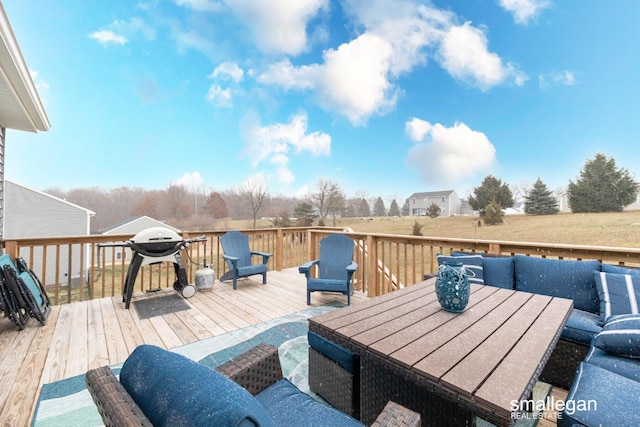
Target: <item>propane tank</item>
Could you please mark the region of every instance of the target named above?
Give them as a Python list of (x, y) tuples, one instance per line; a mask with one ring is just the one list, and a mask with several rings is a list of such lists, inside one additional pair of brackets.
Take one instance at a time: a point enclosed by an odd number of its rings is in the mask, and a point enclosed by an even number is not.
[(214, 270), (207, 265), (205, 267), (200, 269), (196, 271), (195, 276), (195, 284), (198, 290), (201, 291), (206, 290), (210, 290), (213, 286), (216, 279)]

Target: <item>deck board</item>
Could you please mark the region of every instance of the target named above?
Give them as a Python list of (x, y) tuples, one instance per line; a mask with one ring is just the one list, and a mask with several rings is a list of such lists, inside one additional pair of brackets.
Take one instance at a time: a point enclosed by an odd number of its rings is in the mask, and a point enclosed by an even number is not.
[[(33, 318), (21, 332), (8, 319), (0, 318), (0, 426), (25, 426), (31, 424), (36, 404), (42, 385), (85, 373), (89, 369), (101, 366), (122, 363), (135, 347), (142, 343), (153, 344), (169, 349), (299, 311), (307, 308), (305, 278), (294, 269), (279, 271), (269, 271), (267, 286), (261, 284), (261, 277), (240, 280), (236, 292), (232, 288), (231, 282), (223, 283), (217, 281), (210, 291), (200, 292), (186, 301), (191, 308), (186, 311), (140, 320), (133, 305), (126, 311), (120, 296), (53, 307), (46, 324), (42, 327)], [(312, 307), (333, 301), (346, 302), (344, 295), (318, 292), (312, 294)], [(352, 297), (353, 303), (367, 299), (360, 291)], [(150, 297), (141, 291), (133, 296), (133, 300)], [(161, 292), (174, 293), (173, 288), (167, 288)]]

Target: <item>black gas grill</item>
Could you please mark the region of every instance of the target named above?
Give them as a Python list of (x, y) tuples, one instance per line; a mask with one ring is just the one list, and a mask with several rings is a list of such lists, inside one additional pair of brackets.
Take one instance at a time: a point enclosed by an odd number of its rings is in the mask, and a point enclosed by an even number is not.
[(164, 262), (173, 262), (176, 276), (173, 288), (185, 298), (190, 298), (196, 292), (196, 288), (189, 284), (180, 250), (187, 248), (193, 242), (205, 240), (204, 236), (192, 239), (184, 239), (171, 229), (164, 227), (152, 227), (139, 232), (128, 242), (117, 245), (131, 248), (134, 253), (133, 258), (129, 266), (124, 284), (123, 299), (126, 309), (129, 309), (135, 282), (140, 268), (146, 265)]

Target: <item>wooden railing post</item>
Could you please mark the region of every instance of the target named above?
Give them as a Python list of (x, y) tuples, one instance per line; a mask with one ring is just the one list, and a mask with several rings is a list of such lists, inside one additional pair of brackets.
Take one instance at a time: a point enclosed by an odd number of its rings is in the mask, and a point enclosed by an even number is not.
[(488, 252), (489, 254), (500, 255), (501, 253), (501, 245), (498, 243), (490, 243)]
[(4, 242), (5, 252), (9, 255), (14, 259), (19, 255), (19, 251), (18, 242), (14, 240), (9, 240)]
[(283, 231), (280, 227), (276, 232), (276, 239), (275, 262), (275, 269), (280, 272), (283, 268), (284, 257), (283, 250), (283, 241), (284, 235)]
[(378, 282), (378, 257), (377, 242), (373, 235), (367, 235), (366, 240), (365, 262), (366, 266), (365, 277), (366, 292), (369, 297), (377, 296), (382, 294), (381, 286)]

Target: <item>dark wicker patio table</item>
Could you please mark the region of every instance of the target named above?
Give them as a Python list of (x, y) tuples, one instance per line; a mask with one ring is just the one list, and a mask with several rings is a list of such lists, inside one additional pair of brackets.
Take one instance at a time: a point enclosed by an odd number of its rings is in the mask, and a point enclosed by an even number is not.
[(472, 285), (469, 303), (464, 312), (458, 314), (444, 311), (439, 304), (435, 292), (435, 279), (430, 279), (415, 285), (309, 319), (309, 329), (357, 353), (361, 357), (360, 412), (362, 421), (369, 425), (383, 409), (387, 401), (392, 400), (422, 414), (423, 425), (474, 425), (477, 416), (498, 425), (512, 425), (522, 414), (520, 408), (514, 409), (514, 401), (530, 400), (532, 391), (544, 366), (555, 346), (573, 306), (571, 300), (487, 286)]

